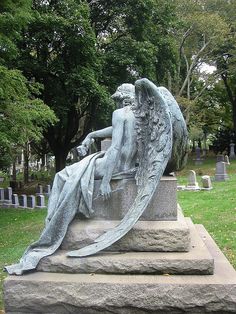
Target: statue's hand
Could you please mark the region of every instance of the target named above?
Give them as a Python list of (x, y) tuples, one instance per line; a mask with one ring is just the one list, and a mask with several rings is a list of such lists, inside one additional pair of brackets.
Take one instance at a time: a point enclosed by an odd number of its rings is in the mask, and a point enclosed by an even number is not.
[(87, 136), (81, 144), (81, 146), (80, 144), (77, 148), (77, 151), (79, 155), (80, 156), (84, 157), (87, 154), (91, 144), (94, 142), (94, 139), (88, 136)]
[(106, 200), (111, 196), (111, 193), (112, 191), (109, 183), (103, 184), (105, 183), (101, 183), (99, 190), (99, 194)]
[(82, 145), (81, 145), (77, 147), (77, 151), (79, 156), (83, 157), (87, 154), (88, 150), (88, 148), (86, 146)]

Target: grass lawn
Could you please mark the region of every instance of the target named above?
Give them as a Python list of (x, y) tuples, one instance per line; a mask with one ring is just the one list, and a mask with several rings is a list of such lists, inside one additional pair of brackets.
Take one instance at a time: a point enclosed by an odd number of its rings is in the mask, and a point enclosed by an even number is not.
[(4, 278), (8, 275), (2, 270), (5, 265), (9, 265), (18, 261), (28, 245), (32, 242), (38, 239), (38, 237), (43, 227), (44, 221), (46, 214), (46, 210), (37, 210), (15, 209), (10, 208), (4, 209), (0, 208), (0, 252), (1, 250), (0, 259), (0, 309), (4, 308), (3, 307), (2, 296), (2, 285)]
[(198, 175), (197, 179), (200, 185), (201, 181), (201, 175), (211, 175), (212, 181), (213, 189), (209, 191), (178, 191), (178, 201), (183, 210), (185, 216), (191, 217), (194, 223), (203, 224), (234, 267), (236, 270), (236, 160), (231, 162), (231, 163), (227, 168), (227, 172), (229, 176), (229, 180), (222, 182), (214, 182), (215, 166), (215, 157), (204, 162), (204, 164), (200, 166), (195, 166), (191, 160), (189, 161), (187, 166), (184, 170), (177, 174), (178, 184), (183, 185), (187, 184), (187, 175), (189, 170), (195, 170)]
[[(226, 168), (229, 175), (229, 180), (224, 182), (216, 182), (212, 181), (213, 185), (213, 190), (209, 191), (178, 191), (178, 200), (184, 212), (185, 216), (191, 217), (194, 223), (202, 223), (236, 269), (236, 159)], [(43, 227), (46, 210), (0, 209), (0, 226), (1, 230), (0, 239), (0, 246), (1, 250), (0, 259), (0, 266), (1, 270), (6, 265), (17, 262), (28, 245), (37, 239)], [(182, 185), (187, 183), (187, 174), (190, 169), (195, 170), (198, 176), (198, 182), (201, 183), (201, 175), (210, 175), (214, 178), (215, 168), (215, 158), (210, 158), (199, 166), (195, 166), (193, 161), (189, 160), (187, 167), (182, 171), (177, 174), (178, 184)], [(6, 273), (0, 270), (0, 281), (2, 287), (2, 280), (6, 277)], [(0, 295), (0, 309), (3, 308), (2, 298)], [(0, 286), (0, 294), (2, 289)]]

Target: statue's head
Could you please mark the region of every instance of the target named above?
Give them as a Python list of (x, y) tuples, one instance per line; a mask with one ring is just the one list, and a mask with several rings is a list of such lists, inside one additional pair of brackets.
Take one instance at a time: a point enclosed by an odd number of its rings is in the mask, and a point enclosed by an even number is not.
[(124, 83), (118, 87), (115, 93), (111, 96), (115, 101), (117, 104), (118, 108), (121, 108), (125, 106), (130, 105), (134, 102), (135, 98), (135, 88), (133, 84)]

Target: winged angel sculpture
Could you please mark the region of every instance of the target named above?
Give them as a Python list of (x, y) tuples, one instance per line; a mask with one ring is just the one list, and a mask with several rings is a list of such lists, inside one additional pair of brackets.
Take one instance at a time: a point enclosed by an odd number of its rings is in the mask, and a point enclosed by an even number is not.
[(89, 218), (94, 211), (92, 207), (94, 179), (101, 178), (100, 194), (106, 199), (111, 196), (110, 180), (115, 176), (135, 175), (138, 191), (137, 195), (131, 207), (118, 225), (97, 238), (94, 243), (78, 250), (66, 253), (68, 257), (81, 257), (94, 254), (106, 248), (124, 236), (134, 225), (147, 207), (157, 187), (164, 172), (168, 174), (183, 167), (187, 157), (187, 131), (184, 119), (177, 103), (169, 91), (163, 87), (157, 87), (147, 79), (140, 79), (135, 82), (135, 86), (131, 84), (122, 84), (112, 97), (116, 101), (118, 109), (113, 112), (112, 126), (89, 134), (78, 148), (79, 152), (85, 155), (94, 138), (101, 137), (112, 137), (111, 147), (105, 152), (100, 152), (87, 156), (77, 163), (67, 167), (60, 172), (56, 174), (49, 201), (45, 227), (38, 241), (30, 245), (18, 264), (7, 266), (6, 270), (11, 274), (21, 275), (25, 271), (35, 269), (41, 258), (53, 254), (60, 246), (66, 233), (68, 226), (78, 212)]

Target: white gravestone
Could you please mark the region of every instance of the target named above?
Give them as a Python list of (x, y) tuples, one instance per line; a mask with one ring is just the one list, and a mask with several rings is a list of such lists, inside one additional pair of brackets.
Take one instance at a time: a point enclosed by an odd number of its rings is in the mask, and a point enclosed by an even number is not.
[(227, 164), (225, 165), (230, 165), (230, 163), (228, 155), (225, 155), (225, 157), (224, 162)]
[(202, 189), (206, 190), (210, 190), (212, 189), (212, 185), (210, 176), (206, 175), (205, 175), (201, 177), (202, 181)]
[(196, 178), (196, 172), (194, 170), (190, 170), (189, 173), (188, 180), (188, 184), (186, 188), (186, 189), (191, 190), (197, 190), (201, 189), (199, 187), (199, 185)]

